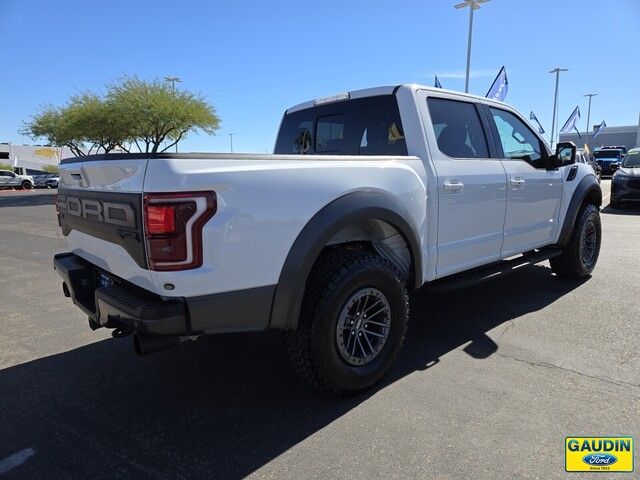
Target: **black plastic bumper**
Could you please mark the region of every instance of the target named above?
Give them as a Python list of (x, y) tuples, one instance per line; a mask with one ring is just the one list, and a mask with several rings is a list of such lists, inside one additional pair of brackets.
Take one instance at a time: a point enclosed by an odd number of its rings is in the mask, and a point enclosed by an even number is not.
[(90, 263), (71, 253), (61, 253), (54, 256), (54, 268), (62, 276), (65, 295), (70, 296), (75, 304), (85, 312), (95, 324), (110, 328), (125, 327), (142, 334), (169, 335), (191, 335), (186, 303), (183, 299), (165, 300), (154, 294), (139, 288), (128, 282), (112, 277), (114, 284), (107, 286), (100, 286), (99, 277), (103, 272)]
[(628, 178), (624, 177), (620, 179), (614, 176), (611, 186), (611, 199), (616, 202), (629, 201), (640, 201), (640, 178)]

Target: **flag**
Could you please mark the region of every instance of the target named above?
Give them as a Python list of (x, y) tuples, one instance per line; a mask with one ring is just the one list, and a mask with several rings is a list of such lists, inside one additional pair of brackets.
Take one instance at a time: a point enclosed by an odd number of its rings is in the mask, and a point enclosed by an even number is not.
[(541, 124), (532, 110), (530, 113), (530, 120), (532, 120), (536, 122), (538, 126), (538, 131), (540, 134), (544, 134), (545, 132)]
[(606, 122), (603, 120), (601, 124), (597, 127), (592, 136), (592, 140), (603, 131), (606, 127)]
[(569, 133), (574, 129), (577, 122), (580, 118), (580, 112), (579, 107), (576, 107), (569, 117), (560, 131), (562, 133)]
[(435, 88), (439, 88), (441, 89), (443, 88), (437, 76), (438, 75), (435, 75), (435, 79), (434, 86)]
[(503, 66), (500, 70), (489, 90), (485, 96), (488, 98), (495, 99), (503, 102), (506, 97), (508, 90), (508, 83), (505, 66)]

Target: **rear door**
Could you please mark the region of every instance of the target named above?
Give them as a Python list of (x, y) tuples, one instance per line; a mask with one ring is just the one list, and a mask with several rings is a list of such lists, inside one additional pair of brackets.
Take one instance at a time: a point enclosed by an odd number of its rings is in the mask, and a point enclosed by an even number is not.
[(437, 244), (438, 258), (436, 270), (438, 277), (454, 273), (498, 260), (500, 256), (506, 207), (506, 175), (501, 161), (492, 157), (493, 140), (489, 141), (490, 132), (484, 130), (479, 106), (474, 103), (445, 97), (430, 96), (426, 99), (433, 131), (427, 131), (430, 153), (437, 173), (438, 191), (438, 221)]
[(504, 239), (501, 255), (504, 258), (553, 243), (557, 229), (563, 184), (562, 169), (546, 170), (548, 152), (544, 143), (524, 121), (511, 111), (486, 105), (486, 110), (496, 142), (499, 157), (502, 161), (507, 178), (507, 205), (504, 229)]
[(4, 171), (0, 171), (0, 186), (5, 186), (9, 185), (10, 180), (12, 180), (10, 172)]

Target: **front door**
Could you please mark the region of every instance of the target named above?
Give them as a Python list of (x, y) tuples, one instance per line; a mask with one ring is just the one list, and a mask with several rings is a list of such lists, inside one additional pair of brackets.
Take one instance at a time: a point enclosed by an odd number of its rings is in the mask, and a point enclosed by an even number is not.
[(431, 155), (437, 175), (438, 187), (437, 276), (440, 277), (499, 260), (506, 206), (506, 176), (501, 160), (491, 157), (487, 136), (480, 119), (479, 107), (474, 102), (464, 102), (437, 96), (431, 96), (426, 100), (434, 132), (427, 132)]
[(546, 162), (549, 154), (543, 142), (526, 123), (513, 113), (499, 108), (487, 107), (495, 137), (499, 139), (497, 147), (507, 176), (507, 204), (502, 251), (502, 259), (553, 243), (557, 231), (563, 184), (562, 172), (558, 169), (546, 170)]

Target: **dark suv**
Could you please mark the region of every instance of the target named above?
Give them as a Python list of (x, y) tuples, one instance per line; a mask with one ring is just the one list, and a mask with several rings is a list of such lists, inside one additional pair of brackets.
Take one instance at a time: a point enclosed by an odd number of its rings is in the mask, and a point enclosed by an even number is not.
[(625, 154), (621, 148), (603, 148), (594, 152), (595, 161), (601, 168), (601, 175), (604, 176), (608, 175), (609, 176), (614, 174), (617, 168), (619, 163)]
[(619, 168), (614, 175), (612, 179), (611, 190), (611, 197), (610, 204), (611, 208), (617, 208), (622, 201), (640, 201), (640, 147), (629, 151), (622, 161)]

